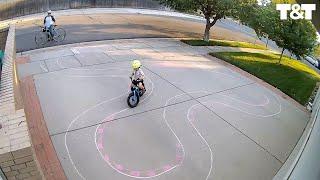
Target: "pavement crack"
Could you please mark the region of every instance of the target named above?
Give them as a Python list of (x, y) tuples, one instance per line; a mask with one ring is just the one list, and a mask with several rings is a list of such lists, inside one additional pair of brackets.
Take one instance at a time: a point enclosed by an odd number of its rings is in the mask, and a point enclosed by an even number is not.
[(246, 134), (241, 130), (225, 119), (217, 113), (201, 102), (197, 100), (199, 99), (194, 99), (205, 108), (218, 117), (234, 129), (243, 135), (251, 141), (254, 142), (254, 143), (268, 154), (277, 160), (279, 163), (284, 164), (284, 162), (283, 162), (268, 150), (252, 138)]
[[(189, 96), (198, 103), (211, 112), (222, 120), (226, 123), (231, 127), (247, 138), (251, 141), (253, 142), (259, 147), (282, 164), (284, 164), (284, 162), (283, 162), (268, 150), (252, 138), (250, 137), (241, 130), (225, 119), (217, 113), (204, 104), (199, 100), (199, 96), (198, 98), (195, 98), (188, 93), (183, 90), (172, 83), (168, 80), (162, 77), (162, 76), (146, 67), (146, 66), (143, 67), (147, 69), (147, 70), (153, 73), (162, 79), (169, 83), (176, 88)], [(221, 91), (217, 93), (212, 93), (211, 95), (221, 93), (227, 91), (238, 88), (251, 85), (256, 83), (254, 82), (247, 84), (231, 88)], [(200, 98), (205, 97), (205, 96), (200, 97)], [(205, 95), (207, 96), (211, 96), (209, 95)]]
[(185, 103), (191, 101), (192, 101), (192, 99), (188, 99), (188, 100), (181, 101), (179, 102), (166, 105), (155, 108), (150, 109), (145, 111), (140, 112), (131, 114), (126, 116), (121, 117), (113, 119), (113, 120), (98, 122), (100, 123), (95, 123), (90, 125), (78, 128), (73, 129), (68, 131), (64, 131), (56, 133), (54, 133), (50, 134), (51, 137), (63, 134), (77, 131), (100, 125), (107, 123), (114, 122), (130, 117), (131, 117), (142, 114), (150, 112), (157, 110), (163, 109), (169, 107)]

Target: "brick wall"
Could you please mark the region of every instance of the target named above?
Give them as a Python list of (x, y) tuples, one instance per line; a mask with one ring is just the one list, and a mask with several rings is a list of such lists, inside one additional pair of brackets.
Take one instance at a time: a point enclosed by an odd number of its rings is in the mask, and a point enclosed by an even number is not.
[(0, 165), (2, 169), (8, 180), (14, 180), (18, 179), (29, 180), (41, 180), (42, 178), (37, 168), (37, 166), (34, 160), (33, 154), (30, 146), (25, 148), (17, 150), (18, 151), (8, 152), (0, 155)]
[(13, 24), (9, 29), (5, 48), (5, 52), (3, 62), (3, 70), (1, 75), (2, 77), (0, 84), (0, 168), (8, 180), (33, 180), (44, 179), (38, 168), (37, 162), (32, 151), (24, 109), (16, 110), (15, 99), (16, 94), (14, 88), (16, 84), (15, 80), (14, 65), (13, 61), (16, 57), (15, 44), (15, 28)]
[(7, 28), (3, 29), (0, 29), (0, 50), (4, 50), (6, 42), (6, 41), (8, 30)]

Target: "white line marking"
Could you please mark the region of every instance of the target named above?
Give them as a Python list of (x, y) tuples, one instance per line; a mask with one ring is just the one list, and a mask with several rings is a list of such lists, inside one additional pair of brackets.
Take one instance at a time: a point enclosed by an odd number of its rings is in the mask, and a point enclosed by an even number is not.
[(208, 148), (210, 152), (210, 167), (207, 175), (206, 180), (208, 180), (208, 179), (210, 176), (212, 170), (213, 164), (213, 153), (211, 148), (209, 144), (199, 131), (194, 124), (193, 124), (191, 119), (190, 118), (190, 113), (191, 109), (192, 109), (197, 106), (199, 106), (202, 104), (197, 104), (192, 106), (188, 109), (187, 118), (188, 120), (191, 125), (203, 141), (206, 145)]
[[(68, 146), (67, 139), (68, 132), (73, 124), (82, 116), (94, 109), (106, 103), (111, 102), (124, 96), (126, 93), (119, 96), (103, 101), (88, 109), (79, 114), (77, 117), (72, 120), (67, 129), (65, 136), (65, 146), (67, 151), (68, 157), (73, 167), (77, 173), (82, 179), (86, 179), (79, 171), (76, 166), (72, 159)], [(129, 177), (141, 179), (144, 178), (144, 179), (149, 178), (156, 177), (168, 172), (181, 165), (185, 157), (185, 151), (184, 147), (179, 138), (174, 131), (168, 122), (166, 118), (166, 108), (168, 107), (165, 107), (163, 113), (163, 119), (167, 126), (174, 135), (178, 141), (182, 148), (183, 152), (183, 159), (181, 164), (174, 166), (167, 170), (162, 172), (155, 176), (149, 177), (140, 177), (132, 176), (128, 174), (124, 174), (124, 173), (118, 170), (109, 163), (108, 163), (110, 167), (119, 173)], [(209, 144), (196, 127), (190, 119), (190, 114), (191, 110), (201, 104), (196, 104), (189, 108), (188, 111), (187, 118), (189, 122), (194, 129), (202, 140), (207, 146), (210, 152), (210, 166), (208, 174), (206, 180), (210, 177), (212, 171), (213, 161), (213, 155), (212, 150)], [(281, 112), (281, 104), (277, 97), (272, 94), (275, 97), (279, 104), (279, 111), (273, 114), (269, 115), (260, 115), (252, 113), (247, 112), (240, 109), (224, 103), (218, 102), (211, 102), (213, 101), (204, 102), (205, 104), (209, 103), (220, 104), (234, 109), (247, 114), (260, 117), (268, 117), (276, 115)], [(261, 104), (252, 104), (239, 100), (235, 98), (224, 95), (220, 95), (226, 97), (244, 104), (252, 106), (263, 106), (268, 105), (270, 101), (268, 97), (264, 95), (264, 99), (268, 100)], [(69, 77), (124, 77), (119, 75), (103, 75), (87, 76), (83, 75), (83, 76), (72, 75)], [(95, 135), (95, 141), (96, 147), (99, 152), (103, 160), (103, 155), (98, 148), (97, 141), (97, 131), (101, 125), (96, 128)], [(170, 101), (187, 94), (183, 93), (184, 94), (177, 95), (167, 100), (165, 106), (168, 105)], [(86, 70), (90, 71), (95, 70), (109, 70), (107, 69), (89, 69), (73, 68), (69, 68), (75, 70)], [(153, 82), (149, 79), (152, 85), (152, 89), (150, 94), (146, 98), (141, 101), (142, 102), (148, 99), (153, 92), (154, 86)], [(118, 114), (119, 114), (129, 109), (130, 108), (126, 108), (111, 115), (107, 117), (111, 117)], [(57, 59), (57, 63), (59, 67), (63, 67), (61, 63)], [(116, 70), (120, 70), (122, 68), (113, 68)], [(200, 92), (208, 92), (206, 91), (197, 91)], [(191, 94), (197, 92), (190, 92)], [(225, 75), (225, 73), (220, 73)]]
[[(67, 136), (70, 129), (74, 122), (76, 122), (79, 118), (87, 113), (92, 110), (98, 107), (103, 104), (107, 103), (120, 98), (126, 94), (128, 94), (128, 92), (125, 93), (111, 99), (103, 101), (99, 103), (84, 111), (75, 117), (71, 122), (68, 127), (64, 137), (66, 150), (67, 150), (68, 157), (73, 167), (76, 171), (76, 172), (82, 179), (86, 179), (80, 172), (77, 168), (70, 154), (70, 152), (67, 144)], [(151, 96), (154, 89), (154, 83), (150, 80), (152, 79), (147, 78), (151, 83), (152, 84), (152, 88), (150, 92), (146, 98), (141, 101), (141, 103), (146, 100)], [(128, 108), (126, 109), (121, 111), (121, 112), (127, 110)], [(98, 125), (97, 129), (99, 127)], [(96, 139), (96, 134), (95, 137)], [(96, 140), (95, 141), (96, 143)]]
[[(41, 61), (40, 63), (40, 67), (43, 71), (44, 69), (44, 72), (49, 72), (49, 71), (42, 63)], [(44, 63), (44, 62), (43, 61), (43, 63)]]
[(127, 93), (127, 92), (118, 96), (101, 102), (84, 111), (78, 115), (72, 120), (67, 129), (67, 132), (66, 132), (64, 137), (66, 150), (67, 150), (67, 154), (70, 161), (73, 167), (76, 171), (79, 176), (83, 179), (85, 179), (85, 177), (80, 173), (72, 159), (72, 157), (71, 157), (67, 143), (67, 138), (68, 132), (73, 124), (75, 122), (82, 116), (86, 114), (87, 112), (91, 111), (91, 110), (96, 108), (103, 104), (110, 102), (119, 98), (126, 95)]

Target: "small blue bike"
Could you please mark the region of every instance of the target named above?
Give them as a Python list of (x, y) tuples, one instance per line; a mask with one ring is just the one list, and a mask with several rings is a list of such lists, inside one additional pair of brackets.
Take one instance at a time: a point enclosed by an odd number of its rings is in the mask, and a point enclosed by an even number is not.
[[(133, 83), (133, 86), (131, 87), (131, 91), (127, 99), (128, 106), (131, 108), (133, 108), (137, 106), (139, 102), (140, 98), (145, 92), (146, 91), (141, 89), (136, 85), (140, 82)], [(132, 78), (130, 76), (130, 78), (132, 82)]]

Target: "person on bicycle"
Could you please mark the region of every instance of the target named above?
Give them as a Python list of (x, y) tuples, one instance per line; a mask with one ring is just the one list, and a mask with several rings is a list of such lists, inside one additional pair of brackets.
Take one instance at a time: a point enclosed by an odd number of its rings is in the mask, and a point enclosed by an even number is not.
[(45, 30), (49, 30), (51, 36), (52, 37), (48, 39), (52, 40), (51, 39), (54, 35), (54, 24), (56, 20), (55, 19), (53, 15), (52, 16), (52, 12), (50, 9), (48, 12), (47, 10), (47, 15), (44, 19), (44, 24)]
[(131, 86), (132, 88), (134, 84), (135, 85), (138, 86), (141, 90), (145, 91), (144, 78), (145, 77), (144, 73), (141, 68), (141, 62), (138, 60), (133, 60), (131, 66), (132, 64), (133, 71), (131, 77), (132, 82)]

